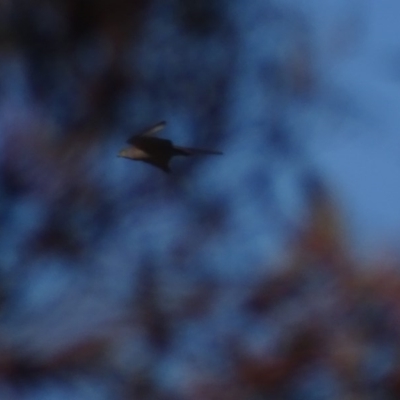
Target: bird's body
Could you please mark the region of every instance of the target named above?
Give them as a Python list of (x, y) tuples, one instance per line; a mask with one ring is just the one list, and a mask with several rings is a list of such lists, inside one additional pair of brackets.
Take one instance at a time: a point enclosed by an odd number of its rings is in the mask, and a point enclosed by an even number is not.
[(170, 172), (169, 163), (172, 157), (177, 155), (188, 156), (196, 154), (210, 154), (219, 155), (223, 153), (215, 151), (183, 147), (173, 145), (171, 140), (156, 137), (152, 136), (164, 128), (166, 124), (165, 122), (161, 122), (132, 137), (127, 141), (131, 146), (120, 151), (119, 156), (135, 160), (143, 161), (159, 168), (166, 172)]

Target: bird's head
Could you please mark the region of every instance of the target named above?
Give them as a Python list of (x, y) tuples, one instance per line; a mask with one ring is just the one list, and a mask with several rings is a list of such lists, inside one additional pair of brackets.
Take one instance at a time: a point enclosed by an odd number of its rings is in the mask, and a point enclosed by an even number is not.
[(118, 154), (118, 156), (135, 160), (142, 160), (147, 159), (150, 157), (148, 153), (139, 148), (135, 146), (131, 146), (121, 150)]
[(120, 150), (120, 152), (118, 153), (118, 157), (123, 157), (125, 158), (129, 157), (128, 150), (128, 148), (127, 148)]

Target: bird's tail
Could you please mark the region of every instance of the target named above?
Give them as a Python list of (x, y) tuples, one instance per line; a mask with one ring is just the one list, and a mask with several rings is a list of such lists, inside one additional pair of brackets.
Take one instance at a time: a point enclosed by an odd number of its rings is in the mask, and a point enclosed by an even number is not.
[(222, 155), (223, 153), (219, 151), (208, 150), (195, 148), (184, 147), (178, 146), (174, 146), (174, 150), (175, 150), (177, 155), (183, 155), (187, 156), (194, 155)]

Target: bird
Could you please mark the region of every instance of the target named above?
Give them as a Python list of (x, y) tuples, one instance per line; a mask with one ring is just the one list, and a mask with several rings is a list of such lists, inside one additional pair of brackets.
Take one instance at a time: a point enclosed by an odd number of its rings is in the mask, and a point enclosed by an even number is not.
[(206, 155), (222, 155), (223, 153), (219, 151), (206, 150), (202, 149), (178, 146), (174, 145), (171, 140), (157, 137), (155, 135), (159, 132), (164, 129), (166, 125), (166, 121), (162, 121), (154, 125), (141, 131), (137, 134), (131, 137), (127, 142), (130, 146), (121, 150), (117, 156), (121, 157), (145, 162), (163, 170), (166, 174), (171, 172), (169, 164), (172, 157), (177, 156)]

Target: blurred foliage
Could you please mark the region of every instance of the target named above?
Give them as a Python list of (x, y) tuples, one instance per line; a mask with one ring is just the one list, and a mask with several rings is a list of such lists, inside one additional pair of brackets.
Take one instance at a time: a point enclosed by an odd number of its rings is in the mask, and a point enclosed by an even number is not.
[[(266, 1), (263, 14), (239, 16), (248, 26), (239, 28), (234, 12), (239, 3), (205, 0), (187, 1), (22, 0), (0, 2), (0, 300), (0, 398), (57, 398), (186, 399), (347, 399), (398, 398), (400, 389), (399, 298), (400, 277), (396, 261), (381, 259), (373, 269), (356, 263), (351, 256), (351, 242), (338, 205), (314, 170), (288, 122), (293, 103), (312, 103), (318, 81), (313, 63), (312, 41), (303, 17)], [(116, 149), (136, 129), (170, 116), (201, 145), (223, 149), (227, 155), (220, 173), (197, 158), (176, 165), (171, 178), (136, 163), (115, 164)], [(242, 72), (254, 76), (263, 94), (260, 107), (263, 120), (255, 122), (254, 132), (241, 132), (240, 116), (233, 111)], [(265, 259), (259, 269), (249, 253), (259, 239), (243, 223), (253, 218), (265, 228), (265, 233), (286, 238), (281, 264)], [(243, 30), (252, 31), (267, 24), (269, 31), (262, 65), (251, 66), (243, 39)], [(292, 217), (281, 201), (277, 181), (283, 173), (294, 170), (301, 217)], [(249, 279), (228, 277), (227, 270), (243, 262)], [(257, 154), (230, 159), (228, 153), (238, 152), (254, 141)]]

